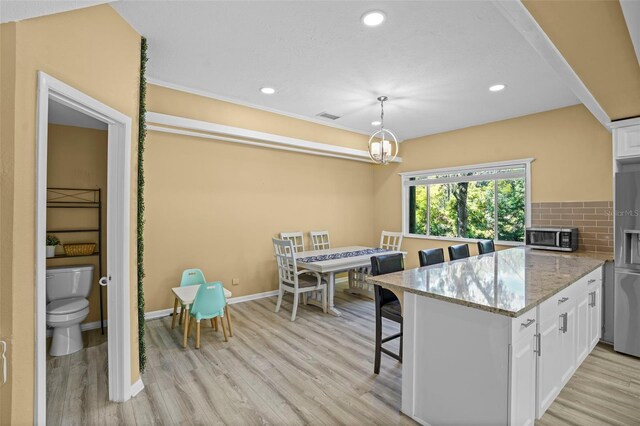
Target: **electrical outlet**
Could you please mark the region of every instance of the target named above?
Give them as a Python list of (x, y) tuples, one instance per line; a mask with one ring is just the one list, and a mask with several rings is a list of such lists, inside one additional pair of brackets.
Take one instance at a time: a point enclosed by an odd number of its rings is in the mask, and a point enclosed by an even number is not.
[(240, 284), (240, 282), (239, 278), (233, 278), (232, 281), (232, 285), (236, 286)]

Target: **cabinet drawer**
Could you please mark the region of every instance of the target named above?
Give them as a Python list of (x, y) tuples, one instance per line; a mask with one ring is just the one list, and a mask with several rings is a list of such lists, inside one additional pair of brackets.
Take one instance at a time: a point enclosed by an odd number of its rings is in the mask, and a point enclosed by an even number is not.
[(586, 283), (587, 285), (591, 287), (599, 283), (602, 283), (603, 279), (603, 269), (604, 268), (600, 267), (599, 268), (586, 275), (583, 279)]
[(558, 293), (548, 299), (539, 305), (538, 317), (540, 321), (544, 322), (550, 319), (555, 319), (560, 313), (565, 311), (570, 304), (575, 304), (576, 292), (578, 286), (572, 284)]
[(538, 319), (537, 314), (536, 308), (534, 308), (516, 318), (512, 319), (512, 342), (516, 342), (521, 336), (529, 334), (533, 335), (536, 331), (536, 323)]

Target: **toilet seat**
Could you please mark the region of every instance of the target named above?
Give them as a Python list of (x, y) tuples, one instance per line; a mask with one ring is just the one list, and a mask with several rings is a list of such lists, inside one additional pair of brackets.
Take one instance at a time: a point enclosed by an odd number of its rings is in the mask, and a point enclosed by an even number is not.
[(55, 300), (49, 303), (46, 308), (47, 313), (46, 318), (47, 322), (57, 323), (75, 320), (87, 315), (89, 310), (89, 303), (87, 299), (79, 297), (81, 298), (72, 298)]

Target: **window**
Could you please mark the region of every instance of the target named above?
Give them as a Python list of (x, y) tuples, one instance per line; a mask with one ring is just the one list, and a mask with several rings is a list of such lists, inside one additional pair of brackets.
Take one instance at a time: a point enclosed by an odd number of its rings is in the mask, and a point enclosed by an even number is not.
[(481, 239), (490, 239), (500, 243), (515, 244), (524, 242), (525, 231), (530, 215), (530, 202), (529, 177), (531, 159), (510, 162), (406, 173), (402, 173), (403, 195), (403, 228), (406, 236), (439, 239), (471, 241)]

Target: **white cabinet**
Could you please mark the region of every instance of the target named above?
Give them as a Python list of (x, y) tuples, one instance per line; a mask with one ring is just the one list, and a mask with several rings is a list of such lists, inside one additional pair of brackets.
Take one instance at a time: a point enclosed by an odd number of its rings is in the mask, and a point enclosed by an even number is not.
[(574, 300), (569, 300), (564, 307), (564, 311), (559, 315), (560, 325), (560, 357), (559, 361), (560, 371), (560, 387), (562, 388), (569, 380), (573, 374), (576, 368), (576, 304)]
[(558, 394), (560, 389), (559, 375), (560, 343), (559, 317), (543, 318), (539, 317), (541, 321), (539, 325), (539, 342), (537, 362), (537, 400), (536, 415), (539, 419), (548, 408)]
[(588, 293), (589, 303), (589, 350), (593, 349), (601, 338), (602, 326), (602, 283), (598, 282)]
[(621, 127), (614, 129), (614, 142), (616, 159), (622, 160), (640, 157), (640, 125), (635, 125), (631, 126)]
[(513, 321), (523, 329), (513, 335), (513, 342), (511, 346), (510, 363), (510, 425), (533, 425), (535, 418), (536, 361), (537, 341), (535, 318), (535, 308), (532, 313), (526, 314)]
[(538, 336), (539, 342), (537, 362), (536, 416), (539, 420), (580, 365), (600, 339), (602, 319), (602, 300), (601, 296), (602, 276), (602, 268), (598, 268), (538, 306)]
[(586, 358), (590, 351), (591, 336), (590, 338), (591, 329), (589, 321), (592, 313), (592, 309), (590, 305), (591, 301), (588, 291), (582, 291), (577, 299), (576, 316), (576, 353), (578, 365)]

